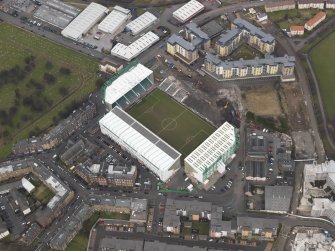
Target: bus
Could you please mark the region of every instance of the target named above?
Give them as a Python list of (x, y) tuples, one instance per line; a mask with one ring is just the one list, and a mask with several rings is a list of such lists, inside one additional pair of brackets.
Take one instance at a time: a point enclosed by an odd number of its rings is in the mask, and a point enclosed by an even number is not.
[(70, 171), (73, 171), (75, 168), (74, 164), (70, 169)]

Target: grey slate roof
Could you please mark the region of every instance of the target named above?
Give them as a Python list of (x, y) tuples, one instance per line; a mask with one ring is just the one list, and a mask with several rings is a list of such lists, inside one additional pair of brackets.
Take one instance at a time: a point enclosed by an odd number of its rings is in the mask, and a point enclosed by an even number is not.
[(180, 46), (189, 51), (194, 51), (196, 49), (194, 45), (191, 43), (187, 41), (183, 38), (180, 36), (175, 35), (177, 34), (172, 34), (168, 40), (167, 42), (173, 45), (176, 44), (180, 45)]
[(275, 38), (271, 35), (262, 31), (261, 29), (257, 27), (243, 19), (239, 18), (237, 18), (232, 22), (241, 29), (247, 30), (250, 34), (255, 35), (260, 38), (263, 42), (267, 43), (271, 43), (275, 41)]
[(199, 28), (196, 24), (192, 22), (193, 23), (189, 23), (185, 26), (186, 28), (186, 30), (188, 30), (195, 34), (197, 36), (201, 38), (201, 39), (208, 40), (209, 38), (209, 36)]
[(290, 208), (290, 206), (292, 195), (293, 187), (291, 186), (265, 186), (265, 210), (278, 211), (283, 211), (288, 212)]
[(217, 66), (222, 67), (225, 69), (240, 68), (252, 66), (273, 65), (282, 64), (286, 67), (293, 66), (295, 65), (295, 57), (286, 55), (282, 57), (275, 57), (271, 55), (265, 55), (265, 58), (256, 58), (251, 60), (247, 60), (227, 61), (223, 61), (221, 60), (216, 56), (212, 54), (208, 53), (206, 56), (206, 61), (211, 63)]
[(224, 46), (228, 43), (230, 42), (238, 36), (239, 36), (242, 31), (240, 29), (234, 28), (225, 33), (221, 35), (219, 40), (218, 41), (219, 44), (223, 46)]

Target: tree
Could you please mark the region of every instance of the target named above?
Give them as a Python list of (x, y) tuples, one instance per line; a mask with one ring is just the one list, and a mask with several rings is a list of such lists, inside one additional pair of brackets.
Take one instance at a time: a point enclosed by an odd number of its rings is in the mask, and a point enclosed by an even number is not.
[(104, 80), (100, 78), (98, 80), (97, 78), (95, 85), (96, 83), (96, 86), (98, 89), (102, 87), (104, 83)]
[(48, 61), (45, 63), (45, 68), (49, 70), (53, 68), (53, 66), (52, 62)]
[(56, 77), (53, 75), (49, 73), (45, 73), (43, 77), (44, 81), (45, 81), (49, 84), (53, 84), (56, 80)]
[(68, 95), (69, 92), (67, 88), (65, 87), (60, 87), (58, 90), (60, 94), (64, 97), (67, 95)]
[(9, 111), (11, 115), (15, 115), (16, 114), (18, 109), (17, 108), (16, 106), (11, 106), (9, 110)]
[(15, 91), (15, 96), (18, 100), (21, 96), (20, 89), (18, 88), (16, 88)]
[(70, 75), (71, 74), (71, 70), (70, 69), (65, 67), (61, 67), (59, 70), (59, 73), (63, 75)]

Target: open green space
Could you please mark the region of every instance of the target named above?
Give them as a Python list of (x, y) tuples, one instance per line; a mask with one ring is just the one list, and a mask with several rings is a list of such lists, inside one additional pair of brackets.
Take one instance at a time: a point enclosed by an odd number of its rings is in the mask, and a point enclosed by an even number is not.
[(43, 184), (41, 184), (33, 191), (32, 196), (41, 203), (45, 205), (47, 204), (54, 195), (54, 193), (47, 187)]
[(115, 212), (95, 212), (92, 216), (83, 223), (83, 227), (69, 244), (67, 248), (66, 247), (66, 251), (86, 251), (89, 239), (89, 235), (90, 231), (99, 218), (110, 219), (129, 220), (130, 216), (130, 214), (121, 213)]
[(209, 233), (209, 223), (207, 222), (192, 222), (192, 229), (196, 229), (199, 230), (199, 234), (202, 235), (208, 235)]
[(327, 118), (332, 122), (335, 117), (335, 87), (334, 82), (335, 76), (335, 72), (332, 67), (335, 65), (335, 33), (332, 33), (311, 50), (310, 55), (311, 62), (315, 73), (319, 83), (319, 86), (322, 99)]
[(96, 61), (84, 55), (71, 50), (16, 27), (5, 23), (0, 23), (0, 159), (6, 156), (10, 153), (12, 144), (21, 139), (41, 133), (56, 123), (70, 112), (75, 105), (80, 103), (88, 94), (96, 89), (96, 85), (98, 65)]
[(256, 57), (263, 58), (264, 56), (262, 53), (248, 45), (243, 43), (243, 44), (232, 53), (229, 57), (230, 58), (234, 60), (245, 59), (243, 60), (253, 59)]
[(86, 251), (87, 249), (89, 238), (89, 233), (85, 233), (82, 231), (80, 231), (69, 244), (67, 248), (66, 247), (66, 251)]
[[(280, 11), (267, 13), (268, 16), (270, 20), (277, 24), (281, 29), (287, 29), (291, 26), (304, 26), (306, 22), (319, 12), (320, 12), (320, 10), (314, 9), (302, 9), (304, 10), (297, 9), (294, 9), (290, 10)], [(327, 18), (331, 17), (335, 15), (335, 11), (333, 10), (326, 10), (327, 16)]]
[(142, 100), (139, 104), (137, 104), (129, 110), (129, 114), (133, 116), (137, 120), (160, 137), (186, 157), (190, 153), (208, 137), (215, 131), (214, 127), (195, 114), (160, 90), (156, 89), (144, 98)]

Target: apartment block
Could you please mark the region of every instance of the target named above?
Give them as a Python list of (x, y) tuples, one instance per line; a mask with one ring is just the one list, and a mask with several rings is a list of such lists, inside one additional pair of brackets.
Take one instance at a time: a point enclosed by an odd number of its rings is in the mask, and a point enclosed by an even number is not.
[(273, 52), (275, 48), (275, 38), (271, 35), (264, 32), (259, 28), (248, 22), (247, 21), (240, 18), (236, 18), (231, 24), (232, 28), (240, 29), (242, 31), (242, 35), (246, 43), (264, 53), (268, 53), (269, 54), (273, 53)]
[(235, 28), (228, 31), (228, 32), (221, 35), (219, 40), (217, 41), (215, 45), (215, 49), (217, 54), (223, 57), (227, 56), (230, 54), (241, 44), (243, 35), (242, 31), (239, 29)]
[(191, 64), (199, 58), (199, 50), (206, 50), (210, 48), (211, 41), (208, 35), (203, 31), (194, 23), (190, 23), (185, 26), (184, 31), (184, 37), (174, 34), (168, 39), (166, 48), (168, 53), (178, 58), (187, 64)]
[(265, 58), (260, 59), (256, 58), (252, 60), (224, 61), (221, 60), (216, 56), (212, 54), (208, 53), (205, 59), (205, 71), (210, 75), (219, 81), (222, 81), (234, 79), (242, 79), (260, 77), (272, 77), (277, 76), (281, 77), (281, 81), (291, 81), (295, 79), (294, 73), (295, 63), (295, 58), (290, 56), (276, 57), (270, 55), (266, 55)]

